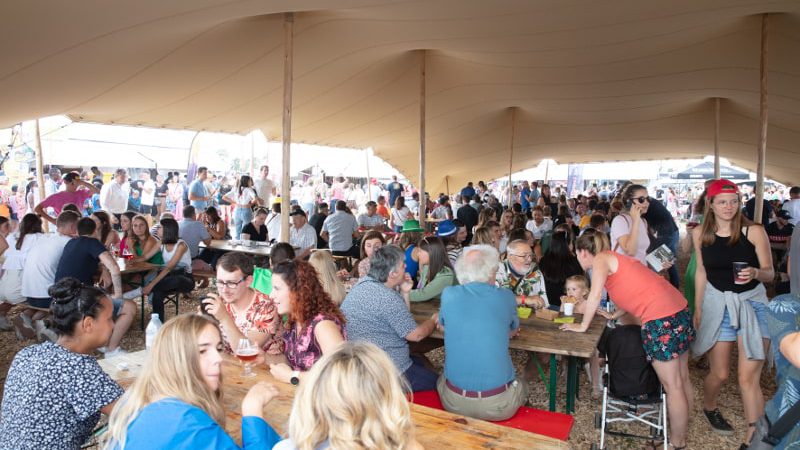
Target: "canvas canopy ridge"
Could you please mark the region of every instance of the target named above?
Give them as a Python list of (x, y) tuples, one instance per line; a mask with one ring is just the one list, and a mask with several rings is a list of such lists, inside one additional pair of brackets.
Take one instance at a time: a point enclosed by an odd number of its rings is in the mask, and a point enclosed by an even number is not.
[(713, 153), (715, 98), (720, 98), (720, 154), (738, 166), (754, 170), (759, 132), (759, 62), (762, 13), (769, 15), (769, 121), (766, 175), (784, 183), (796, 182), (800, 161), (800, 2), (793, 0), (675, 0), (671, 2), (562, 0), (423, 0), (294, 0), (290, 1), (224, 0), (125, 0), (116, 2), (44, 0), (0, 3), (0, 56), (4, 63), (0, 70), (0, 127), (47, 115), (67, 114), (74, 120), (241, 133), (260, 128), (271, 140), (281, 138), (283, 74), (283, 12), (294, 12), (293, 142), (372, 149), (413, 181), (418, 177), (420, 60), (426, 60), (427, 143), (426, 184), (428, 192), (442, 192), (447, 182), (453, 190), (469, 180), (490, 179), (508, 174), (513, 116), (515, 130), (513, 168), (520, 171), (548, 157), (561, 163), (699, 157)]

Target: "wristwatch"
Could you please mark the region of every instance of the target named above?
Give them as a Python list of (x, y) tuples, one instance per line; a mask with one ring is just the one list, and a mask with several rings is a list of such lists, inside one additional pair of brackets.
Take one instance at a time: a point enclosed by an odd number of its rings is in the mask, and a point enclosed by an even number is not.
[(299, 377), (300, 372), (298, 371), (293, 371), (291, 374), (290, 383), (295, 386), (297, 386), (298, 385), (300, 380)]

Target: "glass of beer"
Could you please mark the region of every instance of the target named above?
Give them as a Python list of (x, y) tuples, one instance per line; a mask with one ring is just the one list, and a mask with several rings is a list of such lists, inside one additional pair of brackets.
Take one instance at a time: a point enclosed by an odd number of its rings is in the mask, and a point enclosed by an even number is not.
[(239, 375), (244, 378), (254, 377), (255, 373), (252, 372), (250, 364), (255, 360), (258, 355), (258, 349), (254, 343), (249, 338), (241, 338), (235, 352), (236, 357), (244, 364), (244, 371)]

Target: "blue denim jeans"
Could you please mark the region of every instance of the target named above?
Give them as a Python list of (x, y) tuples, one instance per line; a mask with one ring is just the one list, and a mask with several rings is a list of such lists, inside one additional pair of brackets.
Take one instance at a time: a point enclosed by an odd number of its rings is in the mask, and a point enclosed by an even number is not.
[(251, 221), (253, 217), (253, 213), (250, 208), (236, 207), (233, 215), (234, 223), (233, 231), (234, 233), (233, 238), (238, 240), (244, 226)]

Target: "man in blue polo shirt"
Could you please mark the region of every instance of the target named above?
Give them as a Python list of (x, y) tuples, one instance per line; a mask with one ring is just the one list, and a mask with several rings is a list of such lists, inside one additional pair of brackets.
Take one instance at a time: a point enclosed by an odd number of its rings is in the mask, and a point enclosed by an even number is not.
[(445, 353), (444, 371), (437, 381), (437, 390), (443, 405), (448, 411), (484, 420), (499, 421), (511, 418), (526, 401), (528, 392), (527, 383), (516, 376), (509, 352), (509, 339), (519, 331), (519, 325), (514, 294), (508, 289), (496, 287), (494, 282), (498, 266), (499, 255), (496, 249), (487, 245), (476, 245), (465, 248), (462, 255), (456, 262), (455, 269), (460, 285), (445, 288), (442, 294), (439, 324), (444, 327)]
[(205, 181), (207, 178), (207, 167), (199, 167), (197, 171), (197, 177), (190, 183), (188, 190), (188, 198), (192, 206), (196, 209), (194, 210), (203, 213), (209, 204), (210, 199), (211, 199), (205, 186)]

